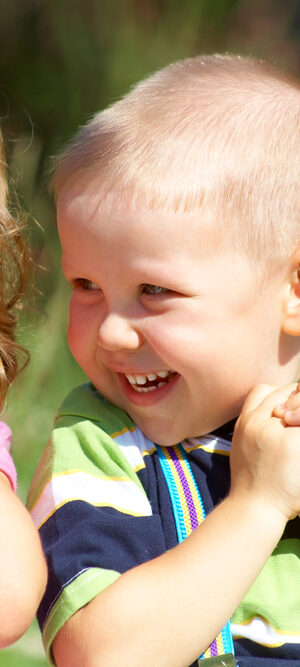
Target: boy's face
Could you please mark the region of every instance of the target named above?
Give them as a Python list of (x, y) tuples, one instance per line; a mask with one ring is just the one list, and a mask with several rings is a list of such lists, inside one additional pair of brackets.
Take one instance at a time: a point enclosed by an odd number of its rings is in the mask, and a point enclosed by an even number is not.
[(202, 213), (169, 213), (130, 206), (116, 196), (103, 200), (96, 187), (79, 186), (61, 192), (58, 207), (58, 220), (62, 249), (63, 271), (74, 287), (70, 303), (69, 346), (75, 358), (93, 383), (104, 396), (128, 413), (144, 434), (157, 443), (171, 445), (185, 438), (203, 434), (238, 415), (244, 398), (257, 382), (280, 382), (279, 341), (281, 326), (281, 305), (282, 277), (266, 281), (255, 279), (255, 270), (246, 256), (223, 250), (218, 244), (217, 231), (209, 234), (201, 220)]

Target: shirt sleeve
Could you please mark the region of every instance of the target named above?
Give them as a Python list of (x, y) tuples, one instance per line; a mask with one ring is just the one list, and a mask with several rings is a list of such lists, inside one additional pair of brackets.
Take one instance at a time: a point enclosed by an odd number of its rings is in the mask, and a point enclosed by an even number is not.
[[(48, 659), (54, 664), (51, 648), (54, 637), (66, 621), (77, 611), (118, 578), (122, 573), (135, 566), (156, 557), (165, 551), (165, 543), (160, 516), (153, 514), (149, 500), (132, 464), (143, 465), (143, 460), (139, 451), (133, 452), (135, 447), (134, 428), (127, 415), (104, 400), (99, 403), (99, 397), (85, 386), (83, 390), (77, 389), (59, 413), (52, 436), (45, 450), (33, 481), (28, 500), (28, 506), (36, 526), (39, 530), (48, 564), (49, 579), (46, 591), (38, 611), (38, 618)], [(126, 435), (126, 448), (118, 446), (118, 438)]]
[(17, 486), (17, 475), (16, 470), (10, 451), (12, 439), (12, 435), (10, 427), (4, 422), (0, 421), (0, 471), (4, 473), (7, 477), (10, 482), (13, 491), (16, 492)]

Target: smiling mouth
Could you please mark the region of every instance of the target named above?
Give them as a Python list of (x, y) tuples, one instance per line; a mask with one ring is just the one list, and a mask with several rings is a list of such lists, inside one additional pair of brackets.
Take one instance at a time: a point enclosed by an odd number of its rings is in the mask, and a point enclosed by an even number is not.
[(145, 375), (139, 374), (134, 375), (132, 374), (124, 374), (124, 376), (130, 385), (132, 389), (138, 393), (145, 393), (152, 392), (168, 384), (177, 374), (176, 372), (172, 371), (158, 371), (155, 373), (149, 373)]

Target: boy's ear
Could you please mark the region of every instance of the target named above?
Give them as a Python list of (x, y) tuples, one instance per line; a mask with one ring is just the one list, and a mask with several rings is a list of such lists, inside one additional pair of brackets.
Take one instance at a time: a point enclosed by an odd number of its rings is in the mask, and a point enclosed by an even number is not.
[(283, 314), (282, 329), (284, 333), (293, 336), (300, 336), (300, 244), (291, 259), (291, 263), (289, 280), (283, 306)]

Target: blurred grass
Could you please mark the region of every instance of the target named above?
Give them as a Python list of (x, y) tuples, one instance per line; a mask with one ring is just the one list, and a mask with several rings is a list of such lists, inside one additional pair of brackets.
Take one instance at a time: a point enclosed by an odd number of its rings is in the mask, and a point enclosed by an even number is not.
[(44, 652), (39, 631), (36, 620), (24, 636), (10, 648), (0, 651), (0, 667), (46, 667), (48, 664), (44, 656)]

